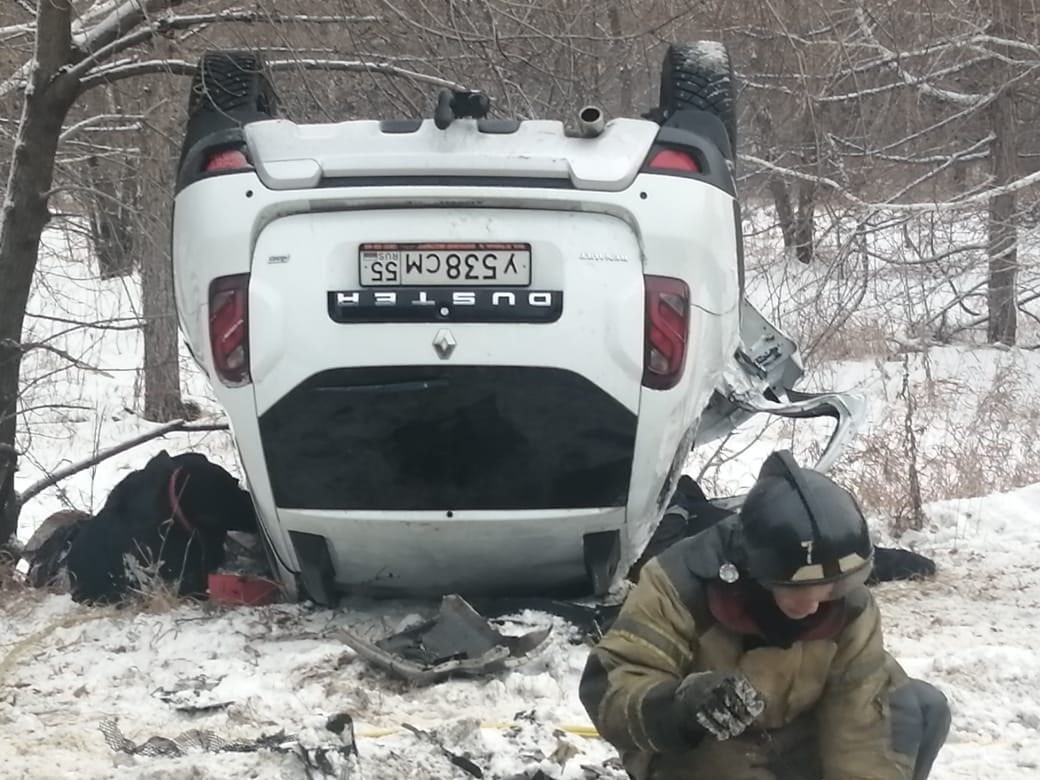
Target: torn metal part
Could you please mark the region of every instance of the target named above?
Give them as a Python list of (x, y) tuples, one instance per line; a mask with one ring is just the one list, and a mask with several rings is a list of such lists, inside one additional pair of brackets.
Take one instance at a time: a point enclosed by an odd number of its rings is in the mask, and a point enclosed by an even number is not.
[(835, 421), (835, 427), (814, 467), (818, 471), (827, 472), (840, 456), (865, 419), (865, 397), (860, 393), (850, 391), (811, 393), (796, 391), (793, 386), (803, 377), (804, 371), (796, 343), (771, 323), (746, 299), (741, 300), (741, 342), (734, 356), (734, 363), (724, 370), (696, 432), (694, 447), (728, 436), (732, 431), (758, 413), (798, 419), (829, 417)]
[(429, 684), (457, 675), (475, 676), (496, 673), (509, 668), (544, 644), (551, 632), (551, 626), (518, 636), (505, 635), (498, 632), (460, 596), (450, 595), (443, 598), (437, 618), (372, 643), (343, 628), (338, 631), (340, 638), (361, 657), (377, 666), (417, 684)]

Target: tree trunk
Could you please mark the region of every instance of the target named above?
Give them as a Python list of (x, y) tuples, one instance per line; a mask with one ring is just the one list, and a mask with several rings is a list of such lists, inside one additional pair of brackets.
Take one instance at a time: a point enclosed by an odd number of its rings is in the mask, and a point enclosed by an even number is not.
[(19, 507), (12, 474), (17, 467), (15, 444), (23, 320), (38, 256), (40, 237), (49, 218), (48, 200), (52, 184), (54, 163), (63, 122), (76, 96), (76, 82), (59, 76), (59, 71), (71, 53), (71, 0), (49, 0), (38, 4), (35, 63), (26, 88), (0, 221), (0, 452), (6, 453), (0, 460), (0, 546), (5, 545), (16, 533)]
[(624, 30), (621, 18), (619, 3), (614, 3), (609, 7), (608, 15), (611, 35), (614, 40), (612, 46), (614, 56), (620, 58), (619, 81), (619, 115), (625, 117), (632, 116), (634, 112), (633, 79), (632, 69), (628, 55), (629, 47), (623, 42)]
[[(800, 262), (807, 264), (812, 261), (814, 254), (815, 200), (816, 185), (800, 178), (793, 186), (780, 174), (768, 173), (767, 186), (772, 198), (787, 257), (793, 256)], [(778, 143), (771, 115), (765, 108), (756, 113), (753, 120), (760, 137), (766, 159), (773, 162), (783, 158), (777, 151)], [(804, 154), (803, 159), (808, 174), (815, 175), (817, 171), (816, 154)], [(814, 129), (810, 123), (808, 135), (814, 139)], [(794, 204), (797, 197), (797, 210)]]
[[(988, 243), (989, 273), (988, 282), (988, 342), (1014, 345), (1017, 337), (1016, 279), (1018, 270), (1017, 252), (1016, 196), (1013, 191), (996, 194), (989, 202)], [(991, 149), (991, 161), (994, 187), (1003, 187), (1014, 181), (1017, 171), (1017, 140), (1014, 95), (1010, 88), (1005, 88), (988, 107), (991, 129), (995, 137)]]
[(790, 189), (784, 179), (777, 175), (770, 174), (768, 180), (768, 188), (772, 196), (779, 226), (781, 231), (785, 252), (792, 252), (796, 244), (795, 218), (790, 193)]
[(91, 238), (99, 269), (99, 275), (103, 280), (129, 275), (133, 269), (133, 248), (130, 210), (125, 200), (129, 190), (127, 182), (117, 180), (111, 162), (102, 165), (94, 155), (88, 162), (88, 178), (92, 192), (88, 203)]
[[(794, 228), (794, 247), (797, 260), (806, 265), (811, 263), (815, 254), (815, 211), (817, 188), (816, 182), (801, 178), (798, 182), (798, 202)], [(820, 176), (821, 167), (814, 113), (807, 105), (803, 119), (802, 146), (802, 171), (813, 177)]]
[(794, 239), (793, 244), (797, 260), (805, 265), (811, 263), (814, 257), (815, 227), (815, 200), (816, 188), (815, 184), (804, 180), (799, 182), (798, 195), (798, 209), (794, 224)]
[(144, 418), (156, 422), (166, 422), (184, 415), (184, 405), (181, 398), (178, 341), (178, 325), (175, 309), (172, 267), (168, 244), (164, 239), (169, 235), (169, 207), (159, 206), (157, 210), (162, 216), (161, 222), (166, 224), (153, 233), (153, 238), (142, 247), (141, 278), (144, 350)]
[[(140, 274), (141, 279), (144, 353), (144, 418), (156, 422), (166, 422), (181, 417), (194, 417), (185, 408), (181, 394), (178, 321), (176, 311), (171, 250), (173, 180), (170, 166), (153, 162), (170, 158), (170, 150), (164, 147), (165, 139), (146, 125), (139, 134), (139, 146), (144, 154), (138, 178), (140, 185), (136, 199), (138, 219)], [(173, 42), (165, 39), (156, 46), (166, 56), (177, 56)]]

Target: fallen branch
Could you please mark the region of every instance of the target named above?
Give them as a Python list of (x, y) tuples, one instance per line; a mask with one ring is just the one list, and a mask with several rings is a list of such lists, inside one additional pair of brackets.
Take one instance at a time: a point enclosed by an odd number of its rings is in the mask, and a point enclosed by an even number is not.
[[(79, 328), (89, 328), (103, 330), (138, 330), (143, 328), (145, 323), (138, 317), (125, 317), (87, 322), (63, 317), (39, 314), (27, 311), (25, 317), (73, 325)], [(123, 325), (114, 324), (121, 322), (128, 322), (131, 324)]]
[(56, 355), (66, 360), (79, 369), (99, 374), (112, 379), (112, 375), (103, 369), (84, 362), (62, 349), (42, 342), (18, 343), (10, 339), (0, 340), (0, 346), (10, 349), (18, 349), (23, 355), (35, 350), (42, 350)]
[(100, 451), (90, 458), (70, 464), (59, 469), (32, 485), (18, 496), (19, 506), (23, 506), (29, 500), (60, 481), (96, 465), (116, 455), (173, 431), (203, 431), (228, 430), (227, 424), (191, 424), (182, 419), (178, 419), (165, 424), (155, 429), (114, 446)]
[[(972, 319), (964, 324), (952, 329), (948, 334), (951, 336), (987, 323), (990, 317), (988, 313)], [(1025, 305), (1035, 300), (1040, 299), (1040, 292), (1038, 292), (1022, 298), (1017, 301), (1016, 305), (1019, 309)]]

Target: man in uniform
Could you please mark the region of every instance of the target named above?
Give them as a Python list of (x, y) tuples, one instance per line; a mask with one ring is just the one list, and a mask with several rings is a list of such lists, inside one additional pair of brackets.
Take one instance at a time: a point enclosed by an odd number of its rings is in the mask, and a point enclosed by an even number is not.
[(580, 698), (602, 736), (616, 747), (634, 780), (925, 780), (950, 727), (950, 711), (944, 696), (930, 684), (910, 678), (883, 647), (879, 609), (864, 584), (872, 567), (873, 550), (864, 516), (852, 495), (822, 474), (799, 466), (786, 450), (769, 456), (738, 514), (672, 546), (646, 564), (614, 624), (590, 654), (580, 685)]

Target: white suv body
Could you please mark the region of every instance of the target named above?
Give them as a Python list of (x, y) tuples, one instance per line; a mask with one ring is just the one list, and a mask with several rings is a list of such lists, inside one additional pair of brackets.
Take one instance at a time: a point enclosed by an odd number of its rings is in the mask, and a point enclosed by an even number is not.
[[(666, 127), (649, 120), (615, 119), (604, 125), (586, 112), (582, 135), (568, 134), (560, 122), (471, 119), (307, 124), (264, 118), (186, 144), (175, 203), (173, 238), (176, 297), (183, 334), (226, 410), (273, 561), (286, 587), (325, 601), (344, 591), (432, 593), (602, 592), (637, 558), (651, 537), (696, 439), (717, 435), (743, 413), (722, 394), (742, 355), (740, 228), (730, 164), (712, 139), (710, 114)], [(798, 367), (792, 344), (767, 328), (756, 371), (759, 390)]]

